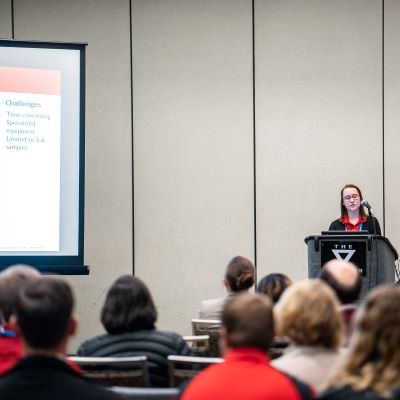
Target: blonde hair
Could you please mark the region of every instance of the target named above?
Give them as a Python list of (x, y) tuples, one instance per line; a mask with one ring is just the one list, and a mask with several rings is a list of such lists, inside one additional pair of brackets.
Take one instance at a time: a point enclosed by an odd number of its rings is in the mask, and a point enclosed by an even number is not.
[(40, 278), (40, 273), (34, 268), (30, 266), (22, 264), (17, 264), (7, 268), (0, 273), (0, 312), (4, 320), (3, 322), (8, 322), (12, 313), (19, 291), (34, 280)]
[(349, 385), (355, 390), (360, 391), (370, 389), (384, 397), (388, 397), (393, 390), (400, 387), (400, 289), (389, 286), (382, 286), (371, 291), (357, 316), (355, 333), (351, 342), (347, 360), (343, 368), (330, 382), (335, 386)]
[(290, 286), (283, 294), (276, 306), (275, 311), (277, 330), (278, 336), (287, 336), (296, 344), (300, 345), (323, 346), (330, 349), (338, 349), (342, 338), (342, 328), (339, 302), (331, 288), (318, 279), (297, 282)]

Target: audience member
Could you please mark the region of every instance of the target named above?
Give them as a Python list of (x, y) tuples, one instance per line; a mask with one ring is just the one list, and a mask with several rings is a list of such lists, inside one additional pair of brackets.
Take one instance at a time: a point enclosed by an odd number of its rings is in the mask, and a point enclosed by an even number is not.
[(95, 385), (88, 382), (67, 364), (65, 357), (68, 338), (75, 333), (77, 322), (76, 318), (72, 315), (73, 303), (73, 297), (72, 292), (68, 284), (57, 278), (51, 277), (41, 277), (32, 282), (20, 291), (16, 301), (15, 311), (16, 315), (11, 315), (11, 324), (22, 339), (25, 357), (18, 362), (14, 368), (6, 373), (0, 380), (0, 399), (5, 400), (14, 400), (34, 398), (43, 400), (56, 398), (60, 400), (80, 399), (85, 400), (119, 399), (120, 397)]
[(89, 339), (82, 343), (76, 352), (80, 356), (104, 357), (133, 356), (145, 355), (149, 361), (150, 382), (152, 386), (165, 387), (169, 385), (167, 359), (167, 355), (191, 355), (191, 352), (181, 336), (175, 333), (156, 330), (155, 325), (157, 318), (157, 312), (150, 292), (146, 285), (138, 278), (126, 274), (117, 279), (108, 291), (101, 313), (101, 321), (107, 333)]
[(9, 322), (14, 309), (17, 296), (20, 289), (40, 276), (39, 272), (35, 269), (29, 266), (23, 265), (15, 265), (3, 270), (0, 274), (0, 314), (1, 318), (0, 333), (0, 376), (14, 366), (18, 360), (22, 359), (22, 344), (21, 340), (11, 328)]
[(319, 276), (319, 278), (328, 284), (333, 289), (341, 304), (341, 311), (342, 321), (345, 329), (346, 339), (344, 344), (347, 345), (353, 331), (353, 317), (357, 308), (356, 303), (360, 296), (362, 285), (362, 280), (361, 275), (357, 267), (353, 263), (337, 260), (331, 260), (324, 265)]
[(223, 281), (225, 287), (228, 293), (228, 297), (212, 299), (202, 301), (200, 310), (199, 311), (199, 319), (220, 320), (224, 304), (228, 298), (236, 294), (248, 291), (255, 283), (255, 268), (251, 261), (244, 257), (240, 256), (235, 256), (229, 263), (227, 267)]
[(265, 276), (259, 281), (256, 287), (256, 292), (264, 294), (270, 297), (270, 298), (275, 305), (280, 298), (282, 294), (293, 282), (285, 275), (280, 273), (273, 273)]
[[(278, 302), (282, 294), (288, 287), (292, 285), (292, 281), (286, 275), (279, 273), (273, 273), (265, 276), (259, 281), (256, 287), (256, 292), (266, 295), (271, 299), (274, 305)], [(274, 337), (274, 340), (269, 348), (268, 353), (269, 357), (273, 360), (282, 356), (283, 353), (289, 344), (289, 342), (286, 338), (282, 338)]]
[(321, 396), (321, 400), (357, 400), (400, 399), (400, 293), (399, 289), (387, 286), (381, 286), (370, 292), (358, 313), (355, 324), (355, 331), (350, 343), (349, 354), (343, 367), (331, 381), (331, 387)]
[(295, 283), (284, 292), (279, 302), (275, 307), (277, 327), (277, 335), (281, 337), (287, 336), (291, 343), (282, 356), (272, 362), (275, 367), (307, 383), (319, 392), (324, 388), (330, 374), (339, 366), (344, 355), (338, 351), (341, 342), (342, 331), (338, 300), (333, 292), (326, 284), (319, 280), (307, 280)]
[(183, 394), (183, 400), (222, 400), (283, 399), (287, 400), (294, 399), (312, 399), (312, 393), (308, 387), (278, 371), (269, 364), (266, 353), (273, 337), (273, 324), (272, 303), (266, 296), (258, 294), (242, 294), (231, 298), (226, 303), (222, 314), (221, 342), (225, 355), (225, 362), (213, 365), (200, 373), (190, 382)]

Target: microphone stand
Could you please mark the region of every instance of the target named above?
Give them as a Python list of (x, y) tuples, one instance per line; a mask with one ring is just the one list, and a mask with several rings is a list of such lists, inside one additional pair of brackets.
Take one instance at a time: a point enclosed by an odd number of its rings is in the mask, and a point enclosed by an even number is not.
[[(376, 225), (375, 219), (371, 206), (367, 207), (369, 216), (372, 220), (373, 226), (372, 245), (371, 250), (370, 265), (370, 269), (372, 265), (372, 252), (374, 248), (375, 245), (376, 247), (376, 279), (375, 281), (377, 284), (378, 280), (379, 261), (378, 252), (377, 240)], [(370, 288), (368, 289), (371, 289), (371, 281), (370, 284)]]

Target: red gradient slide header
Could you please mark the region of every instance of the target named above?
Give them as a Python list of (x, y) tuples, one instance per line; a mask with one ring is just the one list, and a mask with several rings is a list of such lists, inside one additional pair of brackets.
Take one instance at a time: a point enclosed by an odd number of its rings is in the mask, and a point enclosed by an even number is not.
[(56, 70), (35, 69), (11, 67), (0, 67), (0, 92), (29, 93), (52, 95), (60, 95), (61, 91), (61, 72)]

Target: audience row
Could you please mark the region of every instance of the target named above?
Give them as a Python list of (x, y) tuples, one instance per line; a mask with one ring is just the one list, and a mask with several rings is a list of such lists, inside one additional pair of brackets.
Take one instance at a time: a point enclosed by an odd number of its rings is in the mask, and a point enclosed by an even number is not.
[[(254, 294), (249, 291), (255, 284), (255, 268), (249, 260), (241, 256), (233, 258), (228, 265), (223, 279), (227, 292), (227, 297), (202, 301), (198, 317), (215, 320), (214, 329), (219, 329), (221, 350), (225, 361), (204, 370), (185, 386), (182, 395), (184, 400), (205, 399), (318, 399), (327, 400), (356, 399), (400, 399), (400, 311), (397, 305), (400, 301), (400, 288), (381, 286), (371, 291), (366, 299), (358, 300), (361, 290), (361, 279), (357, 268), (350, 263), (334, 260), (324, 266), (318, 279), (293, 282), (283, 274), (270, 274), (259, 281)], [(41, 276), (36, 270), (27, 266), (13, 266), (0, 273), (0, 310), (2, 321), (0, 330), (0, 399), (25, 398), (31, 394), (44, 399), (57, 396), (61, 399), (77, 396), (83, 399), (117, 399), (117, 395), (87, 382), (81, 375), (79, 368), (66, 355), (68, 339), (76, 332), (78, 322), (73, 312), (73, 295), (70, 286), (60, 277)], [(77, 349), (78, 356), (115, 357), (145, 355), (148, 359), (151, 386), (168, 387), (167, 355), (191, 355), (191, 351), (179, 334), (156, 329), (157, 311), (148, 287), (137, 277), (126, 275), (117, 279), (108, 291), (101, 312), (101, 320), (105, 333), (86, 340)], [(281, 357), (271, 360), (267, 354), (272, 345), (286, 347)]]

